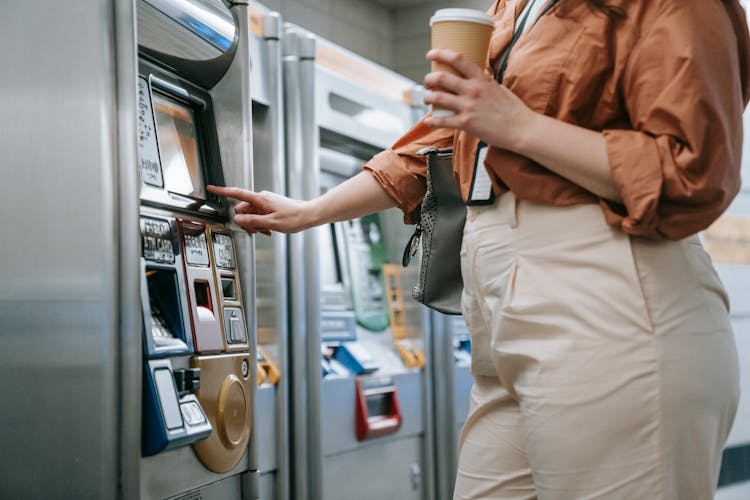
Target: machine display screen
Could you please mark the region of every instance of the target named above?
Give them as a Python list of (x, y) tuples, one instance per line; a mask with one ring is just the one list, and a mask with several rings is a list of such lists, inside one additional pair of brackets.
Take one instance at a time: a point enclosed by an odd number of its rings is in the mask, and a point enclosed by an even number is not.
[(198, 138), (194, 114), (192, 110), (186, 105), (178, 102), (158, 93), (154, 92), (152, 96), (153, 109), (155, 118), (160, 155), (166, 188), (169, 192), (197, 199), (206, 200), (206, 195), (204, 177), (198, 146)]

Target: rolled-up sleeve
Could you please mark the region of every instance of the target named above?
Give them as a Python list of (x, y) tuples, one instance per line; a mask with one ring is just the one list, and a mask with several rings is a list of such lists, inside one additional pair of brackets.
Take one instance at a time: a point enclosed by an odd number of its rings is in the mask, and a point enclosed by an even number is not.
[(743, 82), (737, 37), (722, 2), (704, 2), (696, 9), (697, 2), (667, 1), (641, 36), (628, 61), (622, 82), (622, 92), (632, 126), (630, 130), (612, 129), (603, 131), (613, 179), (622, 200), (622, 205), (601, 202), (608, 222), (627, 233), (655, 238), (680, 239), (706, 228), (724, 211), (739, 190), (742, 141), (742, 112), (746, 101), (747, 83)]
[(420, 205), (426, 189), (426, 161), (424, 157), (416, 156), (416, 152), (427, 146), (434, 146), (439, 148), (450, 147), (453, 141), (454, 131), (449, 129), (434, 129), (423, 124), (424, 117), (390, 148), (374, 156), (363, 168), (371, 172), (374, 177), (388, 195), (404, 213), (404, 221), (408, 224), (416, 223), (419, 219), (419, 213)]

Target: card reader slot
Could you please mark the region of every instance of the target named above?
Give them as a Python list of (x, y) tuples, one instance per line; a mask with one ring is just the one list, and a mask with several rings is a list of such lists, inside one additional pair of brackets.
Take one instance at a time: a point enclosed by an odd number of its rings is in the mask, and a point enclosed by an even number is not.
[(172, 269), (147, 268), (146, 276), (151, 314), (151, 335), (156, 345), (169, 345), (174, 344), (176, 340), (184, 341), (185, 337), (181, 316), (181, 309), (176, 271)]

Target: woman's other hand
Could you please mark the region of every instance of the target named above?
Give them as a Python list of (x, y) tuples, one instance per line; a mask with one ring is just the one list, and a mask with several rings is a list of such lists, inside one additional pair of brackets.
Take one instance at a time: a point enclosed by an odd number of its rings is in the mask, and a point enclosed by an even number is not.
[(267, 191), (254, 192), (234, 187), (207, 186), (208, 191), (215, 194), (239, 200), (238, 204), (234, 207), (235, 212), (234, 223), (246, 230), (250, 234), (260, 233), (271, 236), (271, 230), (286, 233), (295, 233), (313, 226), (312, 210), (309, 202), (296, 200)]
[(460, 129), (494, 146), (511, 151), (522, 136), (525, 129), (531, 126), (536, 114), (525, 105), (518, 97), (505, 87), (497, 83), (489, 74), (457, 52), (446, 50), (430, 50), (427, 54), (427, 59), (445, 64), (454, 68), (460, 75), (455, 75), (445, 72), (434, 72), (427, 74), (424, 80), (425, 87), (431, 90), (425, 98), (425, 104), (436, 104), (443, 108), (454, 111), (456, 115), (442, 118), (428, 117), (424, 123), (432, 127)]

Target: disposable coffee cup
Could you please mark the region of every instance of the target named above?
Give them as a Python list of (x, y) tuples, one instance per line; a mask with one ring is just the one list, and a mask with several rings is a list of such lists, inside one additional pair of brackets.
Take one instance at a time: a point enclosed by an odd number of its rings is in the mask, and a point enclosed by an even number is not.
[[(454, 8), (437, 10), (430, 20), (432, 49), (448, 49), (462, 54), (469, 60), (481, 68), (485, 66), (491, 36), (494, 29), (494, 24), (491, 16), (482, 11), (472, 9)], [(453, 111), (432, 105), (432, 117), (446, 117), (454, 115)], [(442, 71), (454, 74), (458, 74), (452, 67), (438, 62), (432, 61), (432, 71)]]

